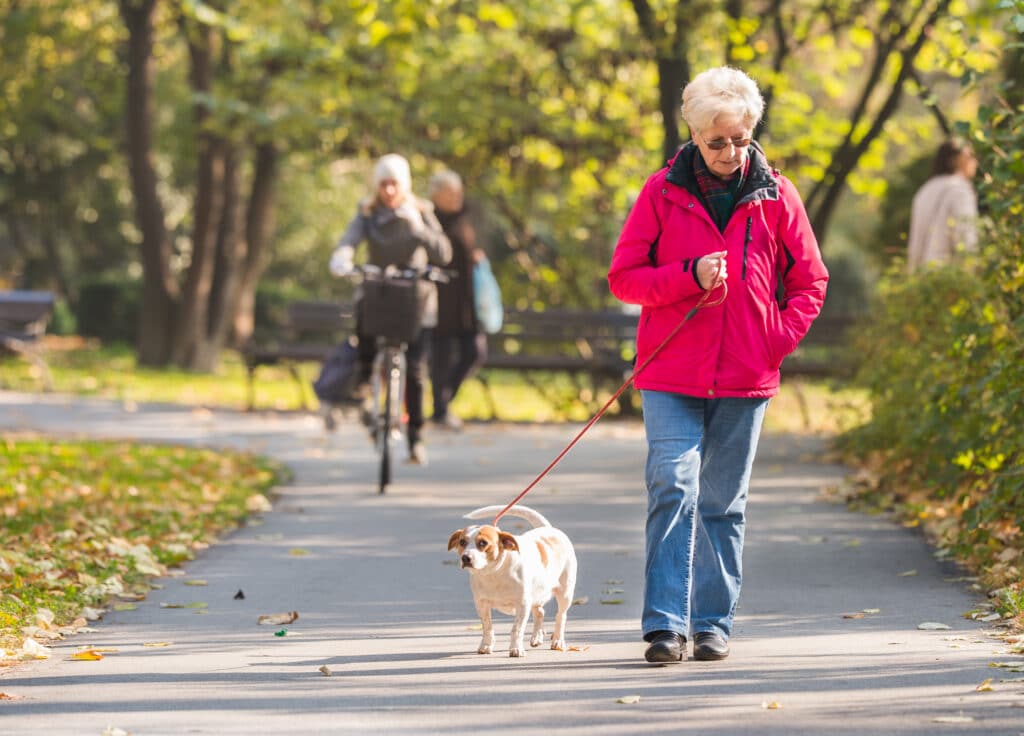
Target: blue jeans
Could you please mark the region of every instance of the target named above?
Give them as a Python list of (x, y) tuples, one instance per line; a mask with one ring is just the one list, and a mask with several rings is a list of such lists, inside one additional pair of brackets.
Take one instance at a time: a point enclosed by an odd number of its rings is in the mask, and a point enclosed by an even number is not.
[(648, 447), (646, 474), (648, 501), (644, 605), (642, 615), (642, 631), (647, 640), (654, 631), (669, 630), (690, 638), (691, 633), (716, 632), (728, 639), (741, 587), (745, 512), (751, 468), (768, 399), (729, 398), (703, 399), (679, 394), (644, 390), (641, 394)]

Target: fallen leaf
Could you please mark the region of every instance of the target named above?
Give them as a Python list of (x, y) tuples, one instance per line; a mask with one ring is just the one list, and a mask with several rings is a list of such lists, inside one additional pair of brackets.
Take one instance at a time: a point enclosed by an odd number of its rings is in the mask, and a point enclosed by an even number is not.
[(617, 605), (625, 603), (624, 599), (617, 598), (615, 599), (601, 599), (600, 603), (604, 605)]
[(482, 624), (478, 624), (480, 623), (466, 627), (467, 630), (474, 631), (478, 631), (482, 630)]
[(118, 603), (113, 606), (113, 610), (121, 612), (124, 611), (130, 611), (137, 610), (137, 605), (133, 603)]
[(0, 700), (19, 700), (23, 698), (23, 696), (14, 695), (3, 692), (0, 692)]
[(951, 724), (961, 724), (974, 722), (974, 717), (961, 715), (955, 716), (940, 716), (932, 719), (932, 722), (936, 723)]
[(204, 609), (208, 607), (208, 603), (199, 601), (191, 602), (185, 605), (186, 608), (195, 609)]
[(572, 645), (568, 647), (568, 651), (581, 652), (586, 651), (590, 648), (589, 645)]
[(70, 659), (77, 661), (97, 661), (103, 659), (103, 655), (100, 653), (93, 650), (86, 650), (78, 652), (71, 655)]
[(863, 613), (872, 615), (874, 614), (878, 614), (881, 612), (880, 609), (876, 608), (867, 608), (862, 610)]
[(843, 614), (841, 618), (848, 619), (861, 619), (865, 618), (865, 614), (862, 612), (858, 612), (856, 613), (851, 613)]
[(158, 642), (144, 642), (143, 645), (145, 647), (158, 648), (163, 647), (167, 647), (171, 646), (174, 642), (160, 641)]
[(296, 610), (291, 612), (261, 615), (258, 618), (258, 624), (276, 625), (289, 624), (293, 622), (299, 618), (299, 614)]
[(323, 665), (317, 669), (325, 676), (328, 677), (332, 676), (332, 672), (327, 665)]
[(992, 692), (993, 690), (991, 685), (992, 681), (992, 678), (987, 678), (974, 689), (978, 692)]
[(917, 629), (922, 630), (949, 630), (952, 628), (950, 626), (943, 623), (933, 622), (923, 622), (917, 625)]
[(636, 695), (629, 695), (618, 698), (616, 702), (622, 704), (635, 704), (640, 702), (642, 696)]
[(862, 545), (862, 541), (858, 538), (854, 538), (844, 542), (843, 546), (847, 548), (856, 548)]
[(993, 662), (989, 663), (989, 667), (1005, 669), (1010, 672), (1024, 672), (1024, 662)]
[(581, 596), (573, 600), (572, 605), (586, 605), (589, 601), (589, 596)]
[(624, 594), (624, 589), (618, 588), (609, 588), (602, 591), (603, 594), (608, 595)]
[(915, 569), (911, 569), (898, 573), (898, 577), (905, 577), (916, 576), (919, 572)]
[(235, 595), (234, 596), (234, 600), (241, 600), (245, 599), (245, 595), (242, 589), (239, 589)]
[(782, 709), (782, 704), (777, 701), (763, 701), (761, 705), (762, 709), (771, 710), (775, 710)]
[(291, 548), (288, 553), (291, 556), (307, 556), (311, 554), (309, 550), (301, 548)]
[(208, 581), (200, 579), (190, 579), (192, 580), (187, 580), (183, 583), (187, 586), (208, 586)]
[(161, 608), (170, 609), (178, 609), (185, 608), (185, 604), (161, 602), (160, 605)]
[(245, 504), (246, 510), (251, 513), (269, 512), (273, 508), (270, 502), (263, 494), (253, 494), (246, 499)]

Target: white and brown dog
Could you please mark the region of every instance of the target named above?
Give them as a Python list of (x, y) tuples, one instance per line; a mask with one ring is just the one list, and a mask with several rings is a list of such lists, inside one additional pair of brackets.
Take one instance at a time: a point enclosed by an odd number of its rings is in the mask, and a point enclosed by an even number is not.
[[(525, 506), (516, 505), (506, 515), (522, 518), (535, 527), (522, 535), (513, 535), (490, 525), (472, 525), (454, 532), (449, 539), (448, 549), (456, 551), (462, 568), (468, 570), (475, 604), (482, 626), (482, 637), (477, 653), (490, 654), (494, 644), (492, 609), (514, 616), (508, 653), (511, 658), (524, 656), (524, 634), (527, 618), (532, 613), (534, 625), (530, 646), (537, 647), (543, 642), (544, 605), (554, 596), (558, 605), (550, 649), (566, 651), (565, 627), (568, 610), (572, 604), (577, 572), (577, 559), (571, 542), (565, 533), (553, 527), (543, 515)], [(491, 518), (502, 510), (502, 506), (488, 506), (466, 514), (465, 519)]]

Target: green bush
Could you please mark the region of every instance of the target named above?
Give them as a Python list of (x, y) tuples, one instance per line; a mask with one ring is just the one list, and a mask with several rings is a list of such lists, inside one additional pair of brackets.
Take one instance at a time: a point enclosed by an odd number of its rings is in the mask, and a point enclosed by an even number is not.
[(1024, 109), (1004, 103), (982, 109), (978, 128), (969, 131), (982, 163), (981, 199), (989, 220), (983, 224), (981, 252), (965, 264), (936, 269), (910, 277), (894, 272), (883, 278), (870, 323), (859, 330), (856, 351), (862, 358), (856, 381), (869, 390), (873, 418), (841, 438), (841, 446), (863, 459), (874, 456), (882, 488), (899, 501), (930, 505), (944, 518), (945, 544), (984, 572), (989, 584), (1019, 584), (1024, 560), (1024, 443), (1020, 437), (1024, 421), (1024, 236), (1020, 227), (1024, 198), (1019, 183), (1024, 177), (1024, 155), (1018, 142), (1024, 138)]

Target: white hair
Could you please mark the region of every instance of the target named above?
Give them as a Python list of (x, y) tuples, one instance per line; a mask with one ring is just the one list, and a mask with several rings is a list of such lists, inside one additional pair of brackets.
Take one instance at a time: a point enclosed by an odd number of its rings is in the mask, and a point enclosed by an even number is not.
[(456, 172), (449, 170), (443, 170), (431, 176), (428, 185), (428, 195), (432, 196), (437, 193), (448, 189), (462, 191), (463, 187), (463, 183), (461, 177)]
[(765, 105), (756, 82), (743, 72), (734, 68), (724, 66), (705, 70), (693, 78), (683, 91), (681, 113), (692, 134), (714, 126), (719, 118), (740, 119), (747, 127), (754, 128), (760, 121)]

